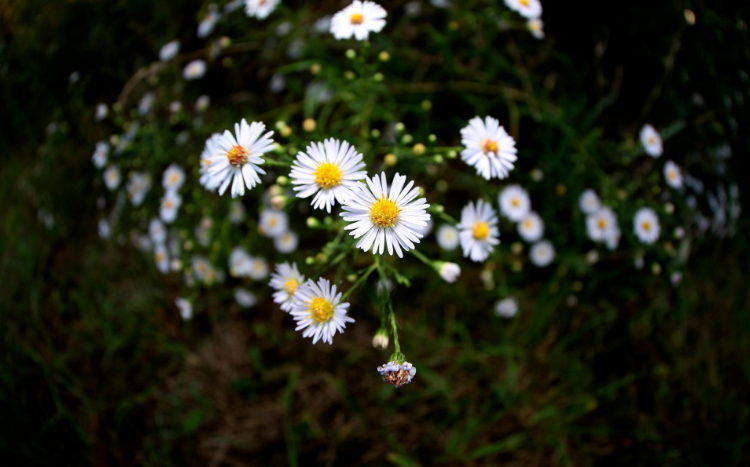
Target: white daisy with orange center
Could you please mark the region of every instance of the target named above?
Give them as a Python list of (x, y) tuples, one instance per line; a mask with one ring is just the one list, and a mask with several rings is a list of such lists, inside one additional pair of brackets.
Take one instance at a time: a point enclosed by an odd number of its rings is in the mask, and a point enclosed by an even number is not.
[(260, 213), (259, 228), (260, 232), (264, 235), (271, 238), (276, 238), (287, 232), (288, 228), (288, 215), (283, 211), (272, 209), (265, 209)]
[(531, 262), (538, 267), (545, 267), (552, 263), (556, 255), (554, 247), (549, 241), (543, 240), (533, 245), (530, 250), (529, 254)]
[(150, 190), (152, 183), (151, 175), (146, 172), (135, 172), (129, 174), (129, 178), (126, 189), (128, 197), (133, 205), (137, 207), (142, 204), (148, 191)]
[(340, 302), (343, 293), (337, 293), (336, 285), (332, 286), (328, 280), (322, 278), (316, 283), (310, 280), (299, 286), (295, 292), (295, 298), (290, 313), (297, 323), (296, 331), (303, 330), (303, 338), (312, 337), (314, 344), (321, 340), (332, 345), (332, 339), (336, 332), (343, 333), (347, 322), (354, 322), (354, 320), (346, 315), (350, 303)]
[(275, 271), (271, 276), (270, 286), (275, 290), (273, 297), (275, 303), (279, 304), (281, 309), (286, 312), (290, 312), (295, 300), (295, 294), (298, 288), (305, 283), (305, 277), (299, 271), (296, 263), (290, 263), (286, 262), (276, 265)]
[(590, 239), (596, 242), (604, 242), (619, 232), (618, 221), (615, 213), (609, 206), (603, 206), (599, 209), (586, 217), (586, 221), (587, 233)]
[(477, 169), (477, 173), (486, 179), (495, 178), (505, 178), (514, 167), (513, 163), (517, 160), (515, 144), (515, 140), (510, 136), (500, 124), (498, 120), (487, 116), (484, 121), (478, 116), (469, 121), (469, 125), (461, 130), (462, 144), (466, 147), (461, 153), (462, 160)]
[(532, 243), (538, 241), (542, 236), (544, 232), (544, 223), (541, 217), (536, 212), (529, 212), (518, 222), (517, 227), (518, 232), (522, 239)]
[(164, 171), (162, 180), (162, 184), (165, 190), (168, 191), (179, 190), (183, 185), (185, 181), (185, 173), (177, 164), (173, 163)]
[(665, 164), (663, 171), (666, 182), (670, 187), (677, 189), (681, 189), (683, 185), (683, 178), (682, 173), (680, 168), (677, 164), (670, 160), (667, 160)]
[(499, 196), (500, 211), (510, 220), (514, 222), (519, 222), (529, 213), (531, 206), (530, 198), (527, 191), (518, 185), (510, 185), (503, 189)]
[(494, 249), (494, 246), (500, 243), (499, 239), (498, 220), (496, 213), (490, 204), (480, 199), (476, 204), (470, 203), (462, 209), (461, 221), (458, 226), (460, 233), (460, 241), (462, 248), (464, 257), (469, 257), (472, 261), (479, 262), (485, 261)]
[(120, 171), (118, 167), (114, 165), (110, 165), (104, 170), (103, 175), (105, 185), (110, 191), (114, 191), (120, 184), (121, 180), (121, 175)]
[(291, 182), (299, 198), (306, 198), (315, 195), (311, 204), (316, 209), (326, 209), (329, 214), (336, 201), (341, 204), (351, 195), (352, 189), (356, 187), (357, 182), (366, 179), (365, 165), (362, 161), (363, 155), (357, 152), (355, 148), (346, 141), (341, 142), (332, 138), (322, 143), (314, 143), (308, 146), (305, 152), (299, 152), (290, 173)]
[(601, 203), (599, 198), (595, 191), (591, 189), (586, 189), (581, 195), (579, 199), (579, 205), (582, 211), (586, 214), (595, 214), (601, 207)]
[(179, 207), (181, 206), (182, 200), (181, 196), (176, 191), (170, 191), (165, 194), (161, 201), (160, 210), (160, 217), (165, 223), (169, 224), (173, 222), (176, 218)]
[(371, 1), (365, 1), (355, 0), (352, 4), (334, 15), (331, 21), (330, 31), (336, 39), (349, 39), (353, 37), (357, 40), (367, 40), (370, 32), (380, 32), (386, 24), (385, 18), (387, 14), (386, 10), (378, 4)]
[(245, 13), (250, 17), (255, 17), (262, 20), (268, 17), (275, 9), (279, 3), (279, 0), (246, 0)]
[(235, 135), (227, 131), (213, 142), (217, 147), (209, 148), (207, 141), (206, 151), (212, 150), (212, 155), (207, 155), (204, 150), (206, 169), (206, 178), (201, 181), (208, 190), (218, 189), (221, 196), (231, 184), (231, 197), (244, 196), (246, 186), (250, 190), (261, 181), (258, 174), (266, 174), (259, 166), (264, 163), (263, 154), (273, 149), (272, 131), (265, 133), (265, 124), (253, 121), (249, 126), (244, 118), (240, 124), (235, 124)]
[(541, 16), (542, 12), (542, 3), (538, 0), (505, 0), (505, 4), (510, 8), (526, 18), (537, 18)]
[(356, 238), (360, 239), (356, 246), (367, 252), (372, 248), (373, 254), (383, 254), (386, 248), (391, 256), (394, 250), (399, 257), (403, 257), (402, 250), (408, 251), (413, 249), (423, 236), (422, 232), (431, 216), (425, 211), (429, 206), (424, 198), (419, 198), (419, 188), (414, 186), (413, 180), (406, 184), (406, 176), (396, 174), (389, 189), (384, 172), (371, 178), (366, 178), (367, 185), (358, 181), (350, 197), (344, 202), (342, 216), (344, 220), (352, 223), (345, 227)]
[(638, 210), (634, 218), (634, 232), (640, 241), (645, 244), (653, 244), (658, 240), (661, 230), (659, 219), (655, 212), (651, 209), (645, 207)]
[(657, 159), (663, 152), (662, 140), (660, 135), (651, 124), (645, 124), (640, 133), (640, 140), (647, 154)]
[(208, 168), (211, 166), (212, 156), (219, 156), (222, 150), (218, 142), (222, 139), (222, 135), (218, 133), (214, 133), (206, 142), (200, 160), (200, 178), (199, 180), (200, 184), (212, 191), (216, 189), (216, 187), (208, 188), (208, 183), (209, 179)]

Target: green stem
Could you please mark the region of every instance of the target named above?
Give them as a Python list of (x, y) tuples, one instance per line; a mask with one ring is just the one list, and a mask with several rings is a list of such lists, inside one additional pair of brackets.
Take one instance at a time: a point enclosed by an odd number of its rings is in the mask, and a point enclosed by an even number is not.
[(373, 263), (368, 269), (352, 286), (341, 298), (339, 302), (344, 302), (352, 292), (364, 282), (367, 278), (377, 267), (377, 263)]
[(428, 266), (433, 267), (433, 262), (430, 260), (423, 254), (417, 250), (413, 248), (410, 252)]
[(387, 281), (387, 276), (384, 267), (380, 260), (380, 256), (376, 256), (376, 265), (378, 269), (382, 285), (383, 296), (385, 297), (384, 310), (383, 310), (385, 318), (390, 324), (394, 340), (395, 351), (394, 355), (401, 355), (400, 345), (398, 336), (397, 327), (398, 327), (393, 309), (389, 291), (386, 285)]

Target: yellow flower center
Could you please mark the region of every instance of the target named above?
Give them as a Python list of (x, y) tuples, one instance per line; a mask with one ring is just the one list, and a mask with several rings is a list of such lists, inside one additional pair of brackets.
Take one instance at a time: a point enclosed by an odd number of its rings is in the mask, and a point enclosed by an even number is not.
[(672, 170), (670, 170), (668, 174), (668, 175), (671, 180), (675, 180), (677, 178), (677, 174), (676, 171)]
[(163, 261), (164, 257), (165, 256), (161, 253), (156, 253), (155, 256), (155, 260), (156, 262), (160, 262)]
[(164, 201), (163, 206), (167, 209), (171, 209), (173, 207), (173, 203), (169, 200), (165, 200), (167, 201)]
[(644, 221), (642, 224), (644, 231), (649, 232), (651, 231), (652, 227), (652, 223), (649, 221)]
[(473, 234), (474, 238), (478, 240), (482, 240), (486, 239), (489, 235), (490, 229), (489, 224), (485, 222), (476, 222), (473, 228)]
[(485, 154), (492, 152), (496, 154), (497, 154), (499, 147), (497, 141), (496, 141), (488, 139), (484, 141), (483, 146), (483, 150)]
[(299, 283), (296, 279), (290, 279), (284, 284), (283, 288), (289, 295), (293, 295), (295, 293)]
[(529, 6), (530, 2), (530, 0), (520, 0), (519, 3), (524, 6), (527, 7)]
[(230, 164), (233, 166), (238, 167), (243, 165), (248, 162), (249, 156), (249, 151), (242, 146), (236, 145), (231, 148), (226, 154)]
[(332, 188), (340, 184), (343, 174), (339, 167), (335, 164), (327, 162), (320, 165), (315, 172), (315, 179), (317, 184), (324, 189)]
[(513, 198), (511, 201), (511, 205), (514, 207), (519, 207), (520, 203), (520, 200), (517, 198)]
[(275, 217), (273, 217), (269, 219), (269, 223), (268, 221), (270, 227), (275, 227), (278, 223), (279, 222), (277, 218)]
[(648, 139), (648, 143), (651, 145), (654, 145), (656, 142), (656, 138), (654, 136), (650, 136)]
[(385, 228), (392, 227), (396, 222), (401, 210), (396, 203), (388, 198), (382, 197), (374, 203), (371, 208), (371, 219), (378, 227)]
[(604, 218), (600, 218), (598, 221), (598, 227), (601, 229), (605, 229), (607, 226), (607, 220)]
[(320, 297), (317, 297), (312, 300), (310, 307), (310, 312), (312, 319), (319, 323), (323, 323), (328, 321), (332, 318), (333, 314), (334, 308), (333, 304), (324, 298)]
[(533, 221), (530, 219), (526, 219), (523, 223), (525, 230), (530, 230), (533, 226)]
[(364, 21), (364, 16), (360, 13), (353, 13), (351, 17), (351, 24), (355, 25), (359, 25), (363, 23)]
[(177, 183), (178, 179), (178, 175), (177, 173), (173, 173), (170, 178), (170, 183), (174, 184)]

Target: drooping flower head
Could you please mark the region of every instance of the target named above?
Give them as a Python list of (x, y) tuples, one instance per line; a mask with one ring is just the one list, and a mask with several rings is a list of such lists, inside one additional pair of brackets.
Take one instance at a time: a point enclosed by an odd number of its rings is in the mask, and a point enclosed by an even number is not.
[(365, 165), (362, 161), (363, 156), (352, 146), (346, 141), (341, 142), (332, 138), (322, 143), (313, 143), (308, 146), (305, 152), (299, 152), (290, 173), (291, 182), (299, 198), (306, 198), (314, 194), (312, 204), (315, 209), (320, 209), (324, 208), (330, 213), (335, 201), (342, 203), (351, 195), (351, 190), (356, 187), (356, 182), (366, 179)]
[(531, 261), (533, 264), (539, 267), (544, 267), (549, 265), (555, 259), (555, 250), (551, 242), (544, 240), (533, 245), (529, 253)]
[(634, 218), (634, 230), (636, 235), (641, 242), (645, 244), (653, 244), (658, 240), (660, 233), (660, 225), (659, 218), (653, 210), (649, 208), (640, 208), (637, 212)]
[(521, 219), (517, 226), (518, 233), (526, 242), (536, 242), (544, 235), (544, 222), (538, 214), (534, 212), (530, 212)]
[(517, 161), (515, 142), (500, 124), (498, 120), (487, 116), (484, 121), (478, 116), (470, 120), (468, 127), (461, 129), (462, 143), (466, 148), (461, 152), (462, 160), (477, 169), (477, 173), (486, 179), (495, 178), (505, 178), (514, 167), (513, 162)]
[(336, 332), (343, 333), (347, 322), (354, 322), (354, 320), (346, 315), (350, 303), (340, 302), (343, 293), (337, 293), (336, 285), (332, 286), (328, 280), (320, 278), (317, 283), (309, 280), (297, 288), (290, 313), (298, 324), (295, 330), (303, 330), (303, 338), (312, 337), (314, 344), (321, 340), (332, 345), (332, 339)]
[(244, 118), (240, 124), (235, 124), (235, 136), (227, 130), (221, 137), (208, 139), (203, 156), (203, 162), (206, 166), (205, 178), (201, 177), (201, 182), (209, 191), (218, 188), (222, 196), (231, 183), (231, 194), (233, 198), (244, 195), (246, 186), (251, 189), (260, 182), (259, 174), (266, 174), (259, 166), (265, 162), (261, 156), (273, 148), (272, 131), (262, 134), (265, 130), (265, 124), (253, 121), (249, 126)]
[(457, 228), (460, 230), (460, 241), (463, 251), (464, 257), (469, 257), (472, 261), (479, 262), (485, 261), (489, 255), (494, 250), (493, 246), (499, 244), (499, 231), (497, 227), (498, 219), (496, 213), (489, 203), (487, 203), (483, 200), (480, 200), (475, 204), (471, 202), (462, 209), (461, 221)]
[(383, 381), (388, 383), (398, 388), (406, 384), (410, 383), (416, 374), (416, 368), (411, 363), (407, 362), (400, 363), (396, 361), (391, 361), (377, 368), (377, 370), (383, 378)]
[(298, 270), (296, 263), (290, 263), (286, 262), (276, 265), (275, 271), (271, 276), (270, 286), (276, 291), (273, 295), (274, 302), (280, 305), (281, 310), (288, 312), (291, 311), (295, 298), (295, 294), (299, 286), (305, 283), (305, 278)]
[(677, 164), (670, 160), (665, 162), (664, 170), (664, 176), (667, 184), (671, 187), (677, 189), (681, 189), (683, 185), (683, 180), (682, 173), (680, 168)]
[(649, 124), (645, 124), (640, 133), (640, 139), (645, 149), (646, 153), (652, 157), (657, 158), (662, 154), (663, 149), (661, 135)]
[(424, 198), (416, 199), (419, 194), (419, 190), (412, 181), (405, 185), (406, 177), (396, 174), (389, 189), (384, 171), (379, 177), (366, 178), (367, 185), (358, 181), (350, 197), (344, 202), (342, 216), (344, 220), (351, 223), (344, 228), (352, 231), (350, 235), (360, 239), (356, 246), (366, 251), (372, 250), (374, 254), (383, 254), (386, 247), (390, 256), (395, 251), (399, 257), (403, 257), (402, 250), (408, 251), (415, 248), (414, 244), (422, 238), (422, 231), (430, 217), (426, 210), (429, 206)]
[(509, 185), (503, 189), (499, 196), (499, 203), (501, 212), (510, 220), (514, 222), (519, 222), (530, 212), (531, 204), (528, 193), (525, 189), (518, 185)]
[(331, 21), (330, 31), (336, 39), (348, 39), (353, 37), (358, 40), (367, 40), (370, 32), (380, 32), (386, 24), (385, 18), (387, 14), (386, 10), (376, 3), (369, 1), (365, 1), (355, 0), (352, 4), (334, 15)]
[(261, 20), (267, 18), (272, 11), (277, 7), (279, 0), (247, 0), (246, 2), (245, 11), (248, 17), (255, 17)]

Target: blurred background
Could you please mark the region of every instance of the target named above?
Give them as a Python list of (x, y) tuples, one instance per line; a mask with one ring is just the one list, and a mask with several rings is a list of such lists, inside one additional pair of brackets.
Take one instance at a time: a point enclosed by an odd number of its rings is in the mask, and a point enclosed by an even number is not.
[[(544, 2), (544, 39), (535, 39), (501, 1), (383, 1), (389, 24), (372, 40), (369, 63), (348, 59), (344, 52), (361, 44), (334, 40), (317, 22), (347, 6), (347, 1), (285, 1), (266, 19), (248, 18), (241, 8), (193, 0), (1, 0), (0, 5), (0, 201), (0, 446), (4, 465), (305, 466), (309, 465), (480, 466), (738, 466), (750, 464), (750, 261), (746, 207), (750, 74), (749, 5), (744, 1)], [(182, 321), (173, 301), (185, 288), (180, 274), (162, 275), (129, 238), (127, 228), (107, 239), (100, 238), (101, 205), (113, 202), (91, 160), (96, 142), (141, 125), (127, 156), (134, 166), (161, 170), (177, 160), (194, 180), (205, 138), (241, 119), (286, 123), (290, 134), (276, 141), (297, 149), (320, 135), (356, 139), (357, 147), (380, 164), (388, 151), (400, 157), (396, 169), (419, 180), (454, 218), (468, 199), (495, 199), (502, 182), (486, 182), (460, 161), (409, 157), (413, 143), (460, 146), (460, 129), (474, 116), (495, 115), (518, 141), (519, 162), (509, 181), (527, 187), (559, 257), (549, 268), (534, 268), (518, 249), (513, 227), (502, 226), (500, 256), (477, 266), (427, 240), (420, 252), (462, 264), (462, 279), (450, 287), (412, 258), (401, 266), (412, 286), (396, 285), (393, 296), (403, 333), (402, 349), (419, 371), (412, 384), (396, 390), (381, 382), (375, 370), (389, 355), (371, 347), (378, 320), (374, 282), (351, 296), (359, 320), (330, 346), (310, 345), (272, 301), (265, 282), (252, 285), (260, 303), (249, 309), (239, 308), (227, 287), (199, 289), (193, 321)], [(577, 197), (592, 187), (620, 213), (624, 240), (614, 252), (588, 241)], [(665, 187), (658, 163), (638, 152), (638, 131), (648, 122), (663, 131), (665, 155), (701, 182), (700, 190), (678, 192)], [(644, 251), (632, 233), (631, 215), (644, 203), (658, 209), (663, 229), (659, 244)], [(326, 235), (305, 230), (305, 207), (293, 205), (301, 250), (290, 258), (301, 263), (326, 243)], [(197, 211), (186, 222), (227, 209), (227, 201), (196, 189), (188, 202)], [(495, 316), (493, 303), (507, 295), (518, 297), (519, 314), (511, 320)], [(199, 81), (182, 80), (183, 65), (198, 57), (208, 61), (208, 71)], [(172, 39), (181, 41), (175, 64), (159, 68), (159, 49)], [(138, 103), (147, 92), (156, 92), (154, 111), (139, 116)], [(220, 16), (209, 35), (197, 37), (198, 24), (213, 13)], [(192, 104), (202, 95), (210, 96), (210, 108), (200, 114)], [(268, 244), (257, 248), (275, 263), (284, 259)], [(402, 121), (410, 138), (384, 137)], [(148, 218), (135, 209), (124, 215), (135, 227)], [(101, 122), (95, 118), (98, 103), (107, 103), (109, 116)], [(244, 202), (250, 213), (261, 203), (260, 191)], [(307, 135), (301, 123), (316, 118), (318, 132)], [(688, 234), (672, 237), (678, 226)]]

